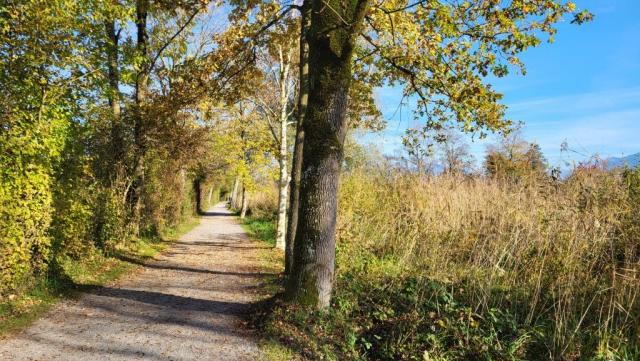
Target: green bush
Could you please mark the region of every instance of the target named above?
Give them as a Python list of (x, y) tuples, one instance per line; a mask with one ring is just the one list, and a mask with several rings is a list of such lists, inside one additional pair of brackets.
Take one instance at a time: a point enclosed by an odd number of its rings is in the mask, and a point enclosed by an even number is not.
[(94, 221), (95, 243), (98, 248), (111, 253), (117, 246), (126, 242), (131, 237), (131, 232), (128, 226), (126, 206), (124, 203), (123, 191), (114, 187), (108, 187), (100, 190), (95, 206), (95, 217)]
[(70, 256), (77, 259), (89, 252), (92, 247), (94, 211), (95, 197), (95, 185), (83, 144), (81, 140), (86, 139), (86, 129), (84, 125), (70, 122), (66, 136), (65, 146), (61, 154), (60, 161), (54, 166), (54, 177), (52, 181), (53, 207), (51, 212), (52, 220), (49, 232), (53, 240), (52, 247), (53, 252), (52, 257), (56, 257), (60, 254)]
[(0, 281), (0, 296), (9, 292), (21, 283), (23, 279), (33, 273), (38, 273), (44, 271), (49, 255), (51, 239), (48, 229), (52, 215), (52, 193), (53, 167), (58, 160), (63, 147), (68, 113), (62, 108), (55, 105), (44, 106), (42, 118), (14, 107), (14, 118), (2, 118), (0, 125)]

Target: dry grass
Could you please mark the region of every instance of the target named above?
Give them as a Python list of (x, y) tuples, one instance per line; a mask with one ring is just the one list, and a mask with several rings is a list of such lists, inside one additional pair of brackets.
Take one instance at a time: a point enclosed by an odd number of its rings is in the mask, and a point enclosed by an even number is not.
[(259, 187), (255, 190), (249, 193), (249, 214), (255, 218), (268, 218), (275, 217), (277, 210), (278, 190), (275, 184), (270, 183)]
[[(519, 184), (507, 184), (480, 178), (437, 177), (428, 179), (405, 175), (368, 175), (356, 173), (344, 177), (341, 192), (339, 226), (339, 245), (342, 259), (353, 259), (364, 251), (382, 258), (391, 257), (404, 272), (466, 287), (466, 301), (479, 313), (496, 307), (517, 315), (518, 323), (540, 329), (539, 340), (549, 359), (579, 359), (587, 356), (608, 359), (631, 359), (638, 355), (640, 311), (640, 254), (637, 210), (639, 206), (632, 198), (627, 184), (621, 175), (594, 170), (577, 171), (565, 182), (529, 181)], [(339, 272), (345, 272), (354, 262), (338, 261)]]

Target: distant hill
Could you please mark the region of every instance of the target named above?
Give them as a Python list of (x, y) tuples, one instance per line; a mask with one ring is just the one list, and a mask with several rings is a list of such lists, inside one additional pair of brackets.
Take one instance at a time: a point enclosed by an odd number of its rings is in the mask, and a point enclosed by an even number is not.
[(607, 161), (608, 166), (610, 169), (627, 166), (633, 168), (640, 166), (640, 152), (635, 154), (624, 157), (619, 158), (615, 157), (609, 158)]

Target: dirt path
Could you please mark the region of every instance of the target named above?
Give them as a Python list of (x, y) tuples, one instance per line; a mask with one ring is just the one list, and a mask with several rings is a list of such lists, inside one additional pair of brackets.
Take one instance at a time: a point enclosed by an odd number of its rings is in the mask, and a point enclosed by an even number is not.
[(256, 298), (256, 293), (260, 280), (265, 275), (260, 273), (258, 256), (259, 246), (249, 240), (240, 225), (220, 203), (204, 217), (199, 225), (143, 269), (108, 286), (99, 288), (84, 295), (77, 300), (63, 302), (54, 307), (47, 315), (22, 332), (8, 339), (0, 341), (0, 360), (258, 360), (259, 353), (254, 339), (242, 324), (240, 316)]

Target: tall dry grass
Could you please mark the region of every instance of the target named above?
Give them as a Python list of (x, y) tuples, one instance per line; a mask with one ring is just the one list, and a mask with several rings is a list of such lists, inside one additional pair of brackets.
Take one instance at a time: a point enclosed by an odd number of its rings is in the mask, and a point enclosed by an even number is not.
[(638, 356), (640, 320), (640, 235), (637, 211), (640, 207), (632, 197), (627, 183), (621, 175), (591, 169), (576, 172), (568, 179), (559, 183), (543, 180), (507, 184), (488, 179), (439, 176), (427, 179), (408, 175), (370, 175), (355, 173), (344, 176), (341, 188), (339, 225), (339, 273), (349, 268), (354, 258), (365, 253), (393, 260), (403, 272), (465, 287), (466, 302), (478, 311), (494, 308), (506, 309), (517, 317), (519, 322), (539, 331), (540, 350), (550, 359), (575, 359), (585, 357), (588, 349), (592, 357), (631, 359)]
[(275, 219), (277, 213), (278, 191), (277, 187), (273, 182), (260, 185), (250, 192), (248, 192), (248, 207), (249, 211), (248, 214), (252, 217), (266, 219)]

